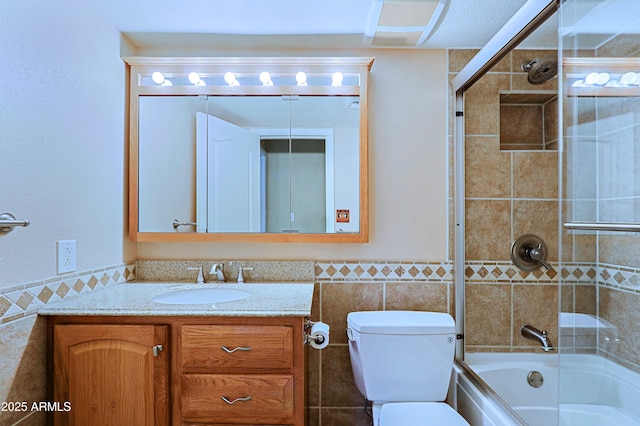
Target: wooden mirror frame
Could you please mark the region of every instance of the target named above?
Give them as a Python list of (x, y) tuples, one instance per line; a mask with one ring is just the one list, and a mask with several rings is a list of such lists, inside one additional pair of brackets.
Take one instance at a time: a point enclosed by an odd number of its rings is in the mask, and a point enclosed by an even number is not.
[[(367, 243), (369, 238), (368, 161), (368, 74), (375, 58), (345, 57), (139, 57), (124, 57), (123, 59), (129, 66), (130, 81), (129, 92), (129, 208), (128, 220), (129, 240), (139, 242), (229, 242), (302, 243)], [(233, 233), (163, 232), (139, 232), (139, 186), (138, 101), (140, 95), (175, 95), (248, 96), (271, 95), (359, 96), (360, 106), (359, 195), (360, 223), (358, 233)], [(205, 69), (213, 74), (221, 74), (230, 69), (242, 73), (257, 75), (265, 69), (293, 75), (302, 68), (308, 74), (329, 74), (338, 69), (344, 74), (358, 74), (360, 82), (359, 86), (197, 86), (173, 86), (169, 87), (141, 85), (141, 76), (160, 70), (168, 74), (186, 74), (196, 66), (200, 69)]]

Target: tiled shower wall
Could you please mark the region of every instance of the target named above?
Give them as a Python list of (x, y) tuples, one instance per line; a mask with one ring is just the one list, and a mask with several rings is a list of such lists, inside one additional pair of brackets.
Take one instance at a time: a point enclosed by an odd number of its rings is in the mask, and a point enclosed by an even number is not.
[[(558, 314), (558, 272), (554, 269), (522, 272), (510, 262), (510, 248), (513, 241), (522, 234), (535, 234), (546, 242), (549, 260), (554, 267), (558, 259), (558, 163), (557, 150), (531, 150), (500, 150), (500, 94), (509, 91), (557, 90), (555, 78), (541, 85), (532, 86), (527, 80), (527, 74), (520, 69), (522, 62), (556, 53), (551, 51), (513, 50), (465, 93), (465, 220), (466, 226), (465, 347), (468, 352), (487, 351), (531, 351), (537, 344), (520, 336), (519, 330), (524, 323), (549, 331), (552, 340), (557, 342)], [(449, 50), (449, 66), (450, 80), (476, 54), (476, 50)], [(547, 117), (543, 124), (549, 129), (558, 123)]]

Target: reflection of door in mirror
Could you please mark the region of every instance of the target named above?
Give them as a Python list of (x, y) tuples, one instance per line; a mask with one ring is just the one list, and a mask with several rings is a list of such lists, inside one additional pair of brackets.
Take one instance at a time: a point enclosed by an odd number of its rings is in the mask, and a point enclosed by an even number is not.
[[(206, 203), (206, 220), (208, 232), (259, 232), (261, 227), (260, 222), (260, 141), (257, 134), (213, 116), (198, 113), (197, 121), (207, 120), (206, 135), (198, 134), (198, 155), (206, 148), (206, 174), (198, 173), (198, 192), (197, 203)], [(201, 217), (198, 217), (198, 224), (202, 223)], [(200, 188), (206, 188), (203, 195)], [(205, 126), (197, 125), (201, 129)]]

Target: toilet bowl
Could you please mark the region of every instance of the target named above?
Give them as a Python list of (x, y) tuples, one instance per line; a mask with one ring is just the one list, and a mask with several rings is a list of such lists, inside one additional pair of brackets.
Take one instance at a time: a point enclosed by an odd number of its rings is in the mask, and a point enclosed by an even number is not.
[(349, 313), (347, 319), (347, 332), (352, 368), (357, 389), (373, 404), (374, 426), (449, 425), (469, 425), (454, 409), (444, 402), (451, 378), (455, 345), (455, 323), (450, 315), (442, 313), (410, 311), (368, 311)]
[(422, 426), (426, 425), (449, 426), (470, 426), (451, 406), (443, 402), (408, 402), (406, 403), (387, 403), (382, 405), (378, 422), (373, 424), (380, 426)]

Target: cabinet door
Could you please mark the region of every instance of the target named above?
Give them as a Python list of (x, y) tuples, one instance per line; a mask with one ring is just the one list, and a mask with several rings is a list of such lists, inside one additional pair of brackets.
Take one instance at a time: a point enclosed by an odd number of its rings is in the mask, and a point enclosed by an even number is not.
[[(168, 376), (168, 357), (166, 347), (168, 331), (166, 326), (140, 325), (75, 325), (56, 325), (54, 329), (54, 397), (56, 401), (70, 401), (72, 409), (68, 412), (59, 412), (54, 415), (56, 425), (124, 425), (151, 426), (167, 424), (169, 404), (167, 398)], [(164, 351), (154, 351), (155, 345), (163, 345)]]

